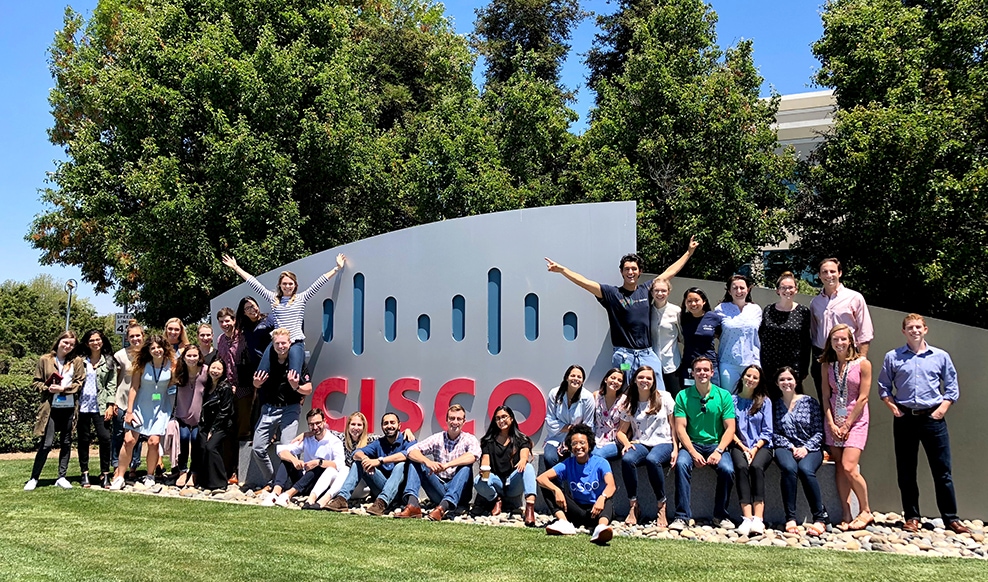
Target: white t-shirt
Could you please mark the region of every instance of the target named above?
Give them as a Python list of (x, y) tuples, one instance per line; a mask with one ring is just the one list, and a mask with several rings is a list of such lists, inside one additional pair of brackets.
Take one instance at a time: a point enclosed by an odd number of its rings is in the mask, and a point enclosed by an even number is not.
[(279, 454), (286, 451), (306, 462), (314, 459), (318, 459), (335, 462), (338, 468), (345, 467), (345, 456), (343, 442), (327, 430), (323, 438), (319, 441), (313, 436), (306, 436), (302, 441), (278, 446), (276, 450)]
[(662, 390), (658, 391), (661, 399), (661, 409), (655, 414), (646, 414), (649, 405), (648, 401), (640, 402), (636, 412), (633, 416), (628, 412), (623, 413), (622, 420), (630, 422), (634, 429), (634, 436), (633, 441), (650, 447), (662, 444), (672, 444), (671, 428), (668, 418), (673, 412), (675, 404), (671, 395), (667, 391)]

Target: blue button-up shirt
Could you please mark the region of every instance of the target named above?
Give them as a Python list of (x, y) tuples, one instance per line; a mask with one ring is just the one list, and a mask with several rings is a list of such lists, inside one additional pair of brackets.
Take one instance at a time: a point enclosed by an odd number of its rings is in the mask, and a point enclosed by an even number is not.
[[(403, 433), (399, 432), (394, 443), (390, 443), (387, 438), (383, 436), (359, 450), (361, 452), (368, 457), (374, 459), (378, 459), (386, 457), (399, 452), (407, 455), (408, 449), (417, 442), (415, 440), (407, 441), (404, 438)], [(385, 463), (381, 465), (382, 470), (388, 472), (393, 471), (395, 463)]]
[(949, 355), (946, 351), (927, 344), (926, 350), (916, 354), (906, 345), (888, 352), (885, 357), (882, 369), (878, 379), (880, 398), (891, 397), (896, 404), (912, 409), (925, 409), (939, 406), (942, 400), (957, 401), (959, 397), (959, 390), (956, 370)]

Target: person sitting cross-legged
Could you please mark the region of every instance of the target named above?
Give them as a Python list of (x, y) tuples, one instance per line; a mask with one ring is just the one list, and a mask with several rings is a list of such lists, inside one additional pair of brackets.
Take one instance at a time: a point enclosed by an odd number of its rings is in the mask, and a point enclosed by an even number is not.
[(616, 491), (616, 484), (608, 462), (604, 459), (590, 454), (595, 445), (594, 429), (584, 424), (573, 425), (566, 437), (566, 444), (572, 455), (539, 475), (537, 480), (550, 511), (557, 520), (546, 527), (546, 535), (572, 535), (576, 533), (576, 525), (592, 528), (591, 542), (604, 545), (613, 538), (613, 530), (610, 525), (613, 515), (613, 497)]
[(446, 513), (456, 508), (471, 479), (473, 463), (481, 456), (480, 443), (474, 435), (461, 431), (465, 421), (465, 410), (460, 404), (454, 404), (446, 411), (447, 430), (428, 437), (414, 445), (408, 450), (407, 457), (412, 463), (409, 468), (404, 495), (406, 507), (394, 516), (400, 518), (415, 518), (423, 516), (418, 497), (419, 489), (423, 488), (430, 499), (438, 505), (426, 516), (433, 521), (441, 521)]
[(322, 497), (311, 508), (325, 508), (332, 511), (342, 512), (349, 508), (349, 500), (358, 482), (362, 479), (370, 489), (375, 500), (367, 510), (370, 515), (381, 516), (385, 514), (396, 497), (406, 479), (407, 451), (415, 442), (412, 433), (401, 430), (399, 417), (393, 412), (386, 412), (381, 419), (381, 426), (384, 436), (355, 451), (353, 458), (356, 470), (350, 472), (338, 493), (327, 501), (329, 494)]
[(282, 461), (277, 470), (272, 491), (265, 494), (261, 506), (279, 505), (285, 507), (295, 494), (306, 494), (323, 472), (330, 471), (337, 472), (342, 464), (344, 455), (342, 442), (326, 428), (324, 414), (321, 409), (314, 408), (305, 415), (311, 434), (300, 441), (278, 447), (278, 456)]

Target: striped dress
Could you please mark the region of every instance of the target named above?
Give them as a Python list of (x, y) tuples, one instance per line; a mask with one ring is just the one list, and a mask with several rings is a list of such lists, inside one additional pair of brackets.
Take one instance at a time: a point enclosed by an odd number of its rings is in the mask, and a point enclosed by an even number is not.
[(274, 292), (265, 288), (254, 276), (250, 276), (247, 280), (248, 285), (271, 303), (271, 310), (265, 322), (274, 328), (285, 328), (290, 331), (290, 342), (304, 341), (305, 337), (302, 328), (304, 317), (306, 302), (314, 296), (322, 286), (330, 280), (324, 273), (308, 288), (304, 292), (295, 294), (293, 302), (290, 297), (283, 297), (279, 303), (277, 296)]

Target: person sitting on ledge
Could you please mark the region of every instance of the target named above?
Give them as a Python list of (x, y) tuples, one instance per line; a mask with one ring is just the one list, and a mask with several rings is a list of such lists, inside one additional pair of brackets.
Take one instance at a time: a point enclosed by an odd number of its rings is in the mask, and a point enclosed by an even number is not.
[(575, 535), (577, 525), (593, 528), (590, 541), (603, 546), (613, 538), (613, 531), (610, 525), (613, 515), (613, 497), (616, 492), (616, 484), (608, 462), (604, 459), (590, 454), (595, 445), (594, 431), (587, 424), (576, 424), (567, 434), (566, 443), (572, 455), (539, 475), (537, 479), (550, 512), (557, 520), (546, 527), (546, 535)]
[(532, 458), (532, 440), (520, 430), (511, 407), (501, 405), (496, 408), (487, 432), (481, 440), (481, 472), (475, 479), (474, 483), (477, 493), (474, 510), (486, 511), (494, 517), (501, 513), (503, 497), (514, 498), (524, 495), (525, 506), (524, 513), (524, 522), (527, 527), (535, 527), (536, 480), (535, 469), (530, 462)]
[(306, 494), (324, 472), (331, 471), (335, 473), (343, 463), (344, 454), (342, 441), (328, 431), (325, 425), (323, 411), (315, 407), (306, 414), (307, 423), (311, 433), (300, 441), (278, 447), (278, 456), (282, 461), (277, 471), (272, 491), (266, 493), (261, 505), (266, 506), (276, 505), (285, 507), (295, 494)]
[(729, 392), (711, 383), (714, 371), (711, 359), (701, 356), (692, 361), (694, 385), (687, 387), (677, 395), (674, 412), (677, 434), (681, 449), (676, 462), (676, 499), (677, 505), (675, 518), (668, 528), (676, 530), (683, 530), (691, 519), (690, 485), (694, 466), (713, 466), (717, 473), (717, 485), (714, 509), (714, 520), (719, 528), (734, 529), (734, 525), (729, 519), (726, 507), (734, 477), (734, 466), (730, 455), (725, 453), (733, 440), (735, 432), (735, 408)]
[(417, 518), (423, 516), (418, 497), (419, 489), (423, 488), (430, 499), (438, 505), (426, 516), (433, 521), (441, 521), (446, 513), (456, 508), (472, 476), (472, 466), (481, 454), (480, 443), (474, 435), (461, 431), (465, 421), (465, 409), (459, 404), (450, 405), (446, 415), (448, 430), (432, 435), (412, 446), (408, 451), (407, 458), (413, 463), (409, 469), (404, 494), (406, 507), (394, 516), (400, 518)]

